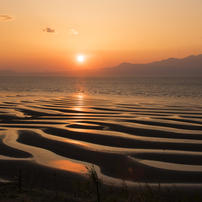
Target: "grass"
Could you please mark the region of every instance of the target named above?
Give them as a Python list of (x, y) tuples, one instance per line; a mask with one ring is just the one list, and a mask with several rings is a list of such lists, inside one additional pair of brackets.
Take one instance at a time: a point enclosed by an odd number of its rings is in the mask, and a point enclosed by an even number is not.
[(105, 185), (102, 179), (100, 179), (93, 165), (92, 167), (88, 168), (88, 176), (89, 180), (74, 180), (73, 187), (74, 191), (68, 192), (61, 192), (53, 190), (52, 191), (26, 187), (26, 186), (22, 184), (22, 190), (19, 189), (18, 183), (0, 183), (0, 202), (63, 202), (126, 202), (202, 202), (201, 195), (196, 193), (189, 194), (180, 192), (174, 184), (173, 186), (175, 190), (174, 192), (168, 188), (163, 191), (160, 182), (157, 189), (153, 190), (148, 184), (142, 185), (140, 184), (139, 188), (135, 187), (128, 187), (126, 182), (123, 179), (121, 187)]
[(83, 198), (75, 197), (74, 194), (68, 193), (59, 192), (56, 196), (55, 191), (46, 190), (32, 189), (32, 190), (25, 188), (24, 187), (19, 194), (19, 189), (16, 189), (16, 184), (6, 183), (0, 185), (0, 202), (83, 202), (84, 200)]

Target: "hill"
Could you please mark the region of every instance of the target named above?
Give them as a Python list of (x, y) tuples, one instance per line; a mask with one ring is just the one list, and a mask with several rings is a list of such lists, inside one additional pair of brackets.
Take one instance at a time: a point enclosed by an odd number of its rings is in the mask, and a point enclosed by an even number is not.
[(8, 70), (4, 70), (0, 71), (0, 76), (61, 76), (84, 75), (91, 75), (89, 76), (98, 75), (116, 75), (114, 76), (123, 75), (147, 75), (152, 76), (157, 75), (172, 76), (176, 75), (187, 76), (192, 76), (196, 75), (198, 76), (202, 76), (202, 54), (201, 54), (197, 56), (191, 55), (183, 59), (171, 58), (165, 60), (144, 64), (133, 64), (124, 62), (117, 66), (104, 68), (93, 70), (68, 71), (62, 72), (51, 72), (47, 71), (43, 72), (17, 72)]
[(167, 60), (158, 61), (151, 63), (143, 64), (139, 64), (123, 63), (117, 66), (100, 69), (97, 73), (103, 75), (202, 75), (202, 54), (201, 54), (197, 56), (192, 55), (182, 59), (173, 58), (165, 59)]

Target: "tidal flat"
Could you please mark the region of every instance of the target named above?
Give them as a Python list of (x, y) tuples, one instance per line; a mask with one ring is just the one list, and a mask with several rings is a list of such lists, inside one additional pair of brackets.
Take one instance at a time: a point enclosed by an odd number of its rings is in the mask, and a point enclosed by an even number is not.
[[(202, 105), (199, 103), (177, 103), (165, 101), (152, 101), (131, 99), (130, 101), (103, 98), (77, 94), (65, 96), (38, 95), (28, 94), (3, 94), (0, 98), (0, 172), (0, 179), (13, 181), (16, 172), (16, 168), (20, 168), (24, 169), (27, 175), (29, 169), (33, 169), (42, 175), (57, 172), (61, 179), (74, 178), (85, 178), (87, 173), (86, 166), (90, 167), (94, 165), (99, 177), (104, 179), (106, 183), (120, 184), (124, 181), (131, 185), (141, 183), (173, 185), (192, 187), (201, 185), (202, 179)], [(50, 180), (47, 176), (47, 179), (43, 179), (44, 184), (50, 185)], [(42, 181), (42, 177), (39, 174), (38, 178)]]

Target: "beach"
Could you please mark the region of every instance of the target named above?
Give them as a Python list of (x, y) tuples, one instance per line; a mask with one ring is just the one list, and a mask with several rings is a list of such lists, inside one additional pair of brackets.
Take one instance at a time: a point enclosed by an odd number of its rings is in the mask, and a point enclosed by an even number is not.
[(132, 99), (127, 104), (125, 100), (119, 100), (88, 96), (81, 94), (77, 94), (65, 96), (37, 95), (30, 94), (10, 95), (3, 94), (0, 100), (0, 117), (1, 121), (0, 142), (0, 162), (1, 166), (0, 173), (0, 178), (6, 180), (12, 180), (17, 173), (16, 168), (21, 167), (27, 175), (29, 169), (33, 168), (36, 172), (49, 173), (53, 176), (53, 172), (57, 172), (61, 179), (73, 178), (85, 179), (87, 175), (87, 167), (94, 165), (99, 176), (107, 183), (120, 183), (124, 180), (130, 184), (141, 183), (183, 184), (188, 186), (201, 184), (202, 178), (202, 107), (199, 103), (174, 103), (166, 101), (154, 101), (138, 100)]

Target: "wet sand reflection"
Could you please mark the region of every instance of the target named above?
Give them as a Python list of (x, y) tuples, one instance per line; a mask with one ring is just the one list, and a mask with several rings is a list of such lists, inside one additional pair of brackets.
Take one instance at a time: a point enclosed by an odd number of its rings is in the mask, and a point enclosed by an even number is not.
[(86, 170), (85, 166), (90, 166), (94, 164), (104, 176), (133, 181), (146, 182), (153, 182), (157, 180), (164, 182), (197, 182), (202, 181), (202, 165), (201, 161), (202, 151), (202, 106), (199, 104), (179, 104), (164, 102), (139, 102), (127, 103), (120, 100), (116, 101), (89, 97), (83, 94), (77, 94), (70, 96), (52, 97), (51, 95), (38, 97), (25, 95), (17, 96), (4, 96), (0, 98), (0, 117), (1, 121), (0, 125), (1, 129), (0, 134), (0, 161), (6, 159), (9, 161), (16, 160), (31, 161), (41, 165), (63, 170), (85, 174)]
[(74, 172), (80, 173), (82, 174), (86, 174), (87, 172), (87, 170), (85, 166), (81, 164), (74, 163), (70, 161), (64, 160), (54, 160), (56, 161), (51, 161), (49, 162), (50, 166), (53, 166), (55, 168), (69, 171)]

